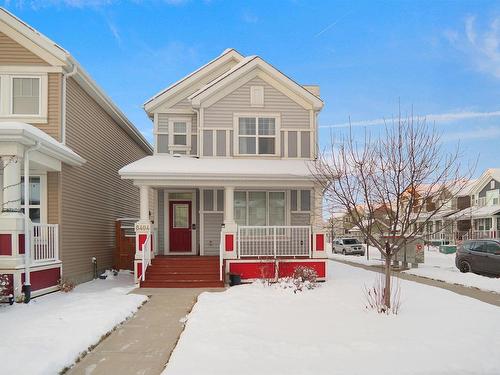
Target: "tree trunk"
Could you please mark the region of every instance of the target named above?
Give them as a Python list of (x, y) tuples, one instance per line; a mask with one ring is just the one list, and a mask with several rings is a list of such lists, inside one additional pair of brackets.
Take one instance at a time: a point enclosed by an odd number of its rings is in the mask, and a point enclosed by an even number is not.
[(388, 243), (386, 243), (386, 247), (385, 268), (385, 286), (384, 295), (385, 305), (387, 309), (390, 309), (391, 305), (391, 263), (392, 255), (390, 252), (390, 248)]

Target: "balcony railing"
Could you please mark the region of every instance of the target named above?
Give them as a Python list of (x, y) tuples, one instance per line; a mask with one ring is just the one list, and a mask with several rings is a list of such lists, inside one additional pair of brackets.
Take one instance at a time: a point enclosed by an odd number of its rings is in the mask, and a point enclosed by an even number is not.
[(311, 256), (311, 226), (239, 226), (237, 234), (237, 245), (239, 257), (275, 257), (298, 256)]
[(472, 230), (470, 234), (469, 239), (499, 239), (500, 237), (500, 231), (498, 230)]
[(31, 248), (31, 261), (34, 263), (46, 262), (59, 260), (59, 243), (58, 224), (42, 224), (32, 223), (31, 242), (30, 240)]

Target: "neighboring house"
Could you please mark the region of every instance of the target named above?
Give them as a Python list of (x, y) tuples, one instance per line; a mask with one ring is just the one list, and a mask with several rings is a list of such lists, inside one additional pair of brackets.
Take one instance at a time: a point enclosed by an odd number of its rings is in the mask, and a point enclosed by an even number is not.
[[(240, 274), (243, 279), (259, 278), (264, 274), (274, 276), (274, 257), (280, 260), (279, 275), (290, 273), (296, 265), (311, 265), (323, 279), (326, 273), (322, 213), (322, 193), (310, 171), (310, 165), (317, 156), (317, 117), (323, 106), (318, 87), (300, 85), (257, 56), (244, 57), (234, 49), (228, 49), (216, 58), (147, 101), (143, 108), (154, 123), (155, 155), (146, 157), (121, 169), (120, 174), (124, 180), (131, 180), (141, 188), (141, 219), (137, 226), (136, 276), (142, 276), (142, 264), (148, 265), (149, 252), (141, 250), (150, 233), (157, 232), (153, 248), (157, 257), (145, 274), (143, 285), (153, 286), (188, 285), (220, 285), (218, 266), (212, 267), (212, 275), (184, 276), (173, 283), (173, 275), (154, 273), (170, 267), (177, 261), (179, 267), (193, 267), (202, 260), (224, 263), (225, 272)], [(153, 192), (157, 196), (154, 225), (149, 222), (149, 197)], [(190, 258), (176, 258), (171, 255), (191, 255)]]
[(467, 201), (469, 204), (463, 209), (452, 216), (457, 221), (457, 225), (461, 234), (466, 238), (471, 239), (496, 238), (500, 238), (500, 168), (492, 168), (486, 170), (470, 189), (469, 195)]
[[(9, 275), (15, 294), (20, 295), (22, 284), (30, 284), (33, 295), (55, 290), (61, 278), (81, 283), (93, 277), (95, 267), (97, 271), (112, 267), (115, 242), (115, 219), (122, 217), (137, 217), (139, 212), (138, 190), (131, 182), (120, 179), (118, 169), (153, 152), (150, 145), (68, 52), (0, 7), (0, 186), (0, 202), (2, 210), (0, 217), (0, 273)], [(28, 198), (25, 203), (24, 180), (29, 181)], [(24, 212), (29, 213), (29, 219), (25, 220)]]

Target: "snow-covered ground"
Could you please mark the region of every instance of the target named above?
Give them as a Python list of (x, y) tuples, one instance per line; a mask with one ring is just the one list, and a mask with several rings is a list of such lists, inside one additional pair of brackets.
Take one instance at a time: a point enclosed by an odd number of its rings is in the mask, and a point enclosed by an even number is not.
[(472, 273), (462, 273), (455, 267), (455, 254), (443, 254), (439, 252), (437, 247), (430, 247), (429, 250), (426, 246), (425, 251), (425, 263), (416, 268), (405, 271), (407, 273), (442, 281), (453, 284), (457, 284), (477, 288), (482, 290), (500, 293), (500, 278), (495, 278), (479, 275)]
[(72, 365), (82, 352), (92, 345), (97, 343), (103, 335), (135, 312), (147, 297), (128, 293), (134, 288), (132, 275), (127, 271), (121, 271), (116, 278), (112, 274), (105, 280), (96, 280), (79, 285), (70, 293), (59, 292), (33, 299), (29, 304), (0, 305), (0, 372), (6, 374), (58, 374), (64, 367)]
[[(455, 267), (455, 254), (444, 254), (440, 253), (438, 247), (429, 247), (425, 246), (424, 264), (419, 264), (418, 268), (411, 269), (403, 272), (459, 285), (477, 288), (482, 290), (500, 293), (500, 278), (496, 278), (470, 273), (463, 274)], [(378, 265), (383, 264), (382, 256), (376, 248), (369, 246), (369, 260), (364, 256), (333, 254), (331, 251), (331, 246), (327, 244), (330, 259), (346, 260), (355, 263), (367, 265)]]
[(500, 308), (445, 290), (407, 281), (401, 281), (402, 305), (399, 315), (380, 315), (364, 309), (363, 285), (371, 286), (379, 274), (335, 262), (329, 262), (329, 280), (317, 289), (296, 294), (284, 290), (254, 284), (235, 287), (221, 293), (203, 293), (188, 318), (186, 327), (163, 374), (171, 375), (235, 373), (240, 375), (251, 374), (293, 375), (298, 374), (454, 374), (500, 374), (500, 318)]

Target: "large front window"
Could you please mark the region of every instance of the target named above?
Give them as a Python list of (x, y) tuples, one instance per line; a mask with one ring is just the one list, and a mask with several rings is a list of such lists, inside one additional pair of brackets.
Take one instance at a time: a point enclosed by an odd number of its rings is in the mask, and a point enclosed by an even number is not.
[(250, 117), (238, 117), (237, 134), (238, 139), (237, 143), (238, 147), (238, 153), (241, 155), (276, 155), (277, 151), (277, 122), (275, 117), (254, 116)]
[(285, 205), (285, 192), (245, 191), (236, 191), (234, 195), (234, 217), (237, 225), (263, 226), (268, 225), (277, 226), (286, 224)]

